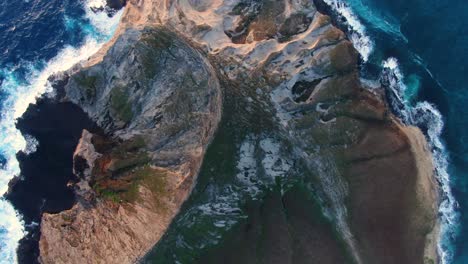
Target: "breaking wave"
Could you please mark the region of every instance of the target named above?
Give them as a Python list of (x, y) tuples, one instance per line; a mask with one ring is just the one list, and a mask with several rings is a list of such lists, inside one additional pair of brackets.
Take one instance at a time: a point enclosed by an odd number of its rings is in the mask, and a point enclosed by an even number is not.
[[(84, 3), (85, 15), (90, 24), (79, 24), (71, 18), (64, 17), (65, 27), (70, 30), (69, 23), (78, 25), (86, 35), (83, 45), (79, 47), (65, 46), (52, 60), (45, 62), (30, 62), (22, 63), (21, 67), (27, 68), (26, 79), (15, 73), (15, 68), (8, 68), (0, 69), (0, 73), (4, 78), (0, 85), (0, 91), (7, 96), (2, 103), (0, 125), (0, 153), (4, 158), (0, 168), (0, 195), (4, 195), (8, 189), (8, 184), (12, 178), (20, 175), (20, 169), (16, 154), (21, 151), (27, 153), (33, 153), (37, 146), (37, 141), (31, 137), (20, 133), (16, 128), (16, 120), (23, 115), (29, 105), (35, 103), (37, 98), (51, 90), (48, 79), (52, 74), (69, 69), (75, 64), (86, 59), (98, 51), (103, 44), (110, 39), (118, 24), (122, 10), (111, 18), (104, 12), (93, 12), (92, 8), (105, 6), (105, 1), (90, 0)], [(0, 263), (17, 263), (16, 249), (20, 239), (25, 235), (24, 224), (21, 217), (7, 200), (0, 198)]]
[[(449, 263), (453, 257), (451, 247), (457, 231), (457, 220), (459, 216), (456, 210), (458, 205), (451, 190), (450, 177), (448, 173), (448, 152), (441, 138), (444, 125), (443, 117), (434, 105), (428, 102), (412, 102), (418, 91), (420, 83), (420, 77), (414, 74), (408, 77), (407, 83), (396, 58), (388, 58), (382, 62), (381, 82), (387, 88), (387, 98), (394, 113), (402, 119), (404, 123), (420, 127), (425, 134), (431, 149), (437, 179), (441, 187), (442, 195), (439, 208), (441, 227), (438, 251), (443, 264)], [(358, 0), (350, 0), (345, 3), (341, 0), (322, 0), (327, 4), (342, 18), (349, 31), (349, 38), (366, 63), (373, 52), (375, 43), (367, 33), (366, 27), (360, 21), (360, 16), (373, 27), (407, 42), (407, 38), (400, 32), (400, 26), (396, 23), (390, 23), (386, 20), (373, 14), (370, 9), (365, 6)], [(416, 63), (421, 64), (422, 59), (414, 54)], [(425, 68), (428, 74), (433, 75)], [(354, 12), (360, 14), (359, 18)]]
[(448, 153), (444, 144), (441, 139), (442, 130), (444, 126), (443, 117), (436, 107), (428, 102), (419, 102), (412, 106), (408, 99), (407, 87), (403, 81), (403, 76), (398, 65), (398, 61), (394, 58), (390, 58), (383, 62), (383, 68), (382, 81), (388, 92), (388, 98), (395, 114), (396, 114), (407, 124), (418, 126), (425, 134), (430, 146), (435, 167), (436, 176), (441, 188), (443, 194), (439, 208), (441, 227), (440, 240), (438, 246), (438, 252), (441, 257), (442, 263), (450, 263), (452, 256), (450, 248), (457, 229), (458, 215), (456, 211), (457, 203), (452, 193), (450, 186), (450, 178), (448, 172)]
[(365, 26), (360, 22), (358, 17), (354, 14), (352, 10), (347, 4), (340, 0), (323, 0), (327, 4), (336, 12), (346, 20), (346, 24), (350, 33), (349, 32), (349, 37), (351, 41), (356, 49), (360, 54), (365, 63), (367, 62), (374, 49), (374, 43), (371, 39), (367, 34)]

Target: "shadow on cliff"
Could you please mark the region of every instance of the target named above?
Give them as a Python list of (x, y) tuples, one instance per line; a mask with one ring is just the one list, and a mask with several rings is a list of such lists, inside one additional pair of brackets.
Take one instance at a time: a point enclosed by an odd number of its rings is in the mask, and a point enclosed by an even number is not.
[(24, 135), (32, 136), (38, 141), (37, 150), (29, 155), (22, 152), (18, 153), (17, 157), (20, 163), (21, 175), (10, 184), (10, 189), (6, 197), (21, 214), (25, 223), (28, 234), (21, 240), (18, 250), (18, 263), (38, 263), (37, 258), (39, 254), (38, 243), (40, 235), (39, 225), (42, 213), (57, 213), (71, 208), (75, 202), (74, 191), (66, 185), (76, 180), (73, 171), (73, 154), (81, 135), (83, 129), (98, 131), (97, 127), (79, 107), (70, 103), (61, 103), (47, 98), (39, 100), (36, 105), (30, 105), (26, 113), (18, 120), (17, 127)]

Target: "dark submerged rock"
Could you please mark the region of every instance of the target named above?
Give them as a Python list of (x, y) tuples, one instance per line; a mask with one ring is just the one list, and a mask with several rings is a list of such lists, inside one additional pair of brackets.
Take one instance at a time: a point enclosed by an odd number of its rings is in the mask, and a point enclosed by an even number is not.
[(9, 193), (5, 196), (21, 214), (25, 222), (28, 235), (20, 241), (18, 259), (19, 263), (36, 263), (39, 255), (38, 243), (39, 237), (39, 227), (42, 213), (56, 213), (71, 208), (75, 202), (75, 197), (73, 191), (68, 184), (77, 180), (72, 171), (73, 161), (73, 153), (84, 128), (97, 132), (98, 128), (79, 107), (71, 103), (58, 102), (52, 99), (42, 98), (34, 105), (30, 105), (27, 111), (18, 122), (17, 127), (25, 135), (33, 136), (38, 142), (37, 150), (33, 153), (28, 154), (21, 152), (17, 156), (20, 163), (21, 175), (10, 183)]

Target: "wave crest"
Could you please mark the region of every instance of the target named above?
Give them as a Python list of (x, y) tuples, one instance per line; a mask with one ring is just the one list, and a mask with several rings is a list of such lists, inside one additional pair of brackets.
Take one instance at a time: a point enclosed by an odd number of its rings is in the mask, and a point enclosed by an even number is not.
[[(0, 195), (4, 195), (8, 189), (8, 184), (13, 177), (21, 175), (16, 153), (21, 151), (27, 154), (34, 152), (37, 146), (37, 141), (31, 137), (23, 136), (20, 131), (16, 129), (16, 120), (24, 114), (30, 104), (34, 104), (38, 97), (52, 90), (47, 78), (55, 73), (67, 70), (77, 63), (86, 59), (98, 51), (104, 43), (110, 39), (118, 24), (122, 11), (111, 18), (104, 12), (93, 12), (92, 8), (96, 1), (90, 0), (84, 6), (86, 17), (90, 24), (78, 26), (83, 27), (88, 27), (93, 30), (83, 30), (87, 34), (84, 43), (81, 47), (65, 46), (54, 58), (47, 62), (27, 62), (20, 66), (29, 69), (26, 80), (16, 74), (14, 69), (0, 69), (0, 74), (5, 78), (0, 84), (1, 91), (6, 94), (6, 98), (3, 102), (0, 123), (0, 154), (5, 158), (6, 162), (0, 170)], [(2, 198), (0, 202), (0, 263), (17, 263), (16, 249), (20, 239), (25, 235), (24, 222), (9, 202)]]
[(349, 36), (350, 39), (356, 49), (360, 54), (365, 63), (367, 62), (374, 49), (374, 43), (371, 39), (367, 34), (365, 26), (361, 23), (358, 17), (356, 16), (348, 5), (340, 0), (323, 0), (327, 4), (336, 12), (346, 20), (347, 26), (350, 33)]
[(450, 249), (453, 239), (456, 234), (457, 226), (459, 216), (456, 210), (457, 204), (451, 190), (451, 181), (448, 172), (449, 158), (448, 153), (441, 137), (444, 126), (443, 116), (434, 105), (426, 101), (419, 102), (412, 106), (405, 94), (407, 88), (403, 81), (403, 75), (400, 70), (398, 62), (395, 58), (390, 58), (383, 62), (383, 70), (381, 79), (384, 86), (387, 90), (390, 104), (394, 112), (407, 124), (419, 127), (425, 134), (430, 147), (435, 168), (435, 173), (442, 192), (442, 198), (440, 202), (439, 209), (441, 224), (440, 240), (438, 244), (438, 252), (441, 258), (442, 264), (449, 263), (453, 257)]

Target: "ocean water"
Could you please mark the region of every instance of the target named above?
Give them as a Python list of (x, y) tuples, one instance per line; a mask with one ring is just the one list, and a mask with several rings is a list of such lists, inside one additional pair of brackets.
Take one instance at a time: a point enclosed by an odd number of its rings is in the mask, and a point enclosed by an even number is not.
[[(92, 10), (106, 5), (104, 0), (73, 1), (69, 0), (8, 0), (0, 2), (0, 155), (0, 196), (8, 190), (8, 182), (14, 177), (20, 175), (19, 165), (15, 155), (19, 151), (29, 153), (34, 152), (38, 141), (27, 135), (22, 135), (15, 127), (16, 119), (24, 113), (30, 103), (34, 103), (37, 97), (49, 91), (47, 79), (51, 74), (68, 69), (76, 63), (87, 58), (98, 50), (112, 35), (117, 26), (121, 13), (115, 14), (111, 19), (106, 12), (93, 12)], [(16, 249), (19, 241), (25, 234), (24, 225), (33, 223), (25, 223), (9, 202), (0, 197), (0, 263), (13, 263), (17, 262)]]
[(433, 153), (437, 176), (442, 190), (442, 201), (439, 210), (442, 228), (439, 250), (443, 263), (468, 263), (468, 108), (465, 104), (468, 98), (468, 77), (467, 73), (468, 59), (468, 6), (464, 0), (441, 1), (437, 0), (324, 0), (329, 4), (348, 21), (346, 25), (354, 35), (360, 37), (364, 40), (351, 38), (364, 59), (363, 73), (366, 77), (375, 78), (378, 74), (388, 83), (393, 110), (407, 123), (419, 126), (428, 138)]
[[(439, 215), (442, 221), (442, 238), (438, 249), (445, 263), (468, 263), (468, 108), (464, 105), (468, 98), (468, 6), (465, 0), (323, 0), (346, 19), (350, 37), (363, 58), (363, 76), (370, 79), (380, 78), (386, 81), (391, 92), (390, 100), (395, 111), (405, 122), (421, 127), (429, 140), (437, 169), (437, 175), (443, 191)], [(97, 51), (102, 44), (109, 39), (116, 27), (120, 13), (110, 18), (103, 12), (93, 13), (91, 7), (102, 7), (104, 0), (6, 0), (0, 3), (0, 195), (7, 191), (9, 181), (20, 173), (16, 156), (17, 151), (30, 152), (35, 150), (37, 142), (27, 135), (22, 135), (15, 129), (15, 119), (23, 114), (29, 103), (33, 103), (36, 97), (48, 91), (47, 79), (50, 74), (66, 69)], [(223, 182), (212, 184), (214, 177), (206, 177), (206, 190), (200, 198), (191, 198), (200, 205), (180, 216), (179, 222), (173, 225), (186, 227), (185, 220), (200, 219), (195, 224), (201, 234), (188, 233), (185, 241), (177, 234), (170, 233), (164, 238), (185, 250), (191, 239), (201, 243), (200, 248), (217, 239), (222, 231), (233, 224), (230, 220), (244, 217), (237, 206), (242, 194), (234, 187)], [(25, 233), (22, 218), (7, 201), (0, 199), (0, 263), (16, 263), (16, 246)], [(248, 134), (241, 138), (231, 138), (221, 139), (220, 148), (217, 153), (227, 153), (234, 158), (218, 162), (232, 168), (231, 177), (235, 177), (236, 157), (243, 154), (248, 162), (252, 141), (261, 146), (268, 138)], [(240, 149), (232, 149), (222, 140), (233, 141)], [(245, 189), (254, 193), (260, 191), (255, 184)], [(214, 203), (208, 198), (212, 196), (218, 197)], [(211, 172), (211, 165), (207, 164), (207, 171)], [(170, 253), (179, 252), (177, 246), (174, 250)]]

